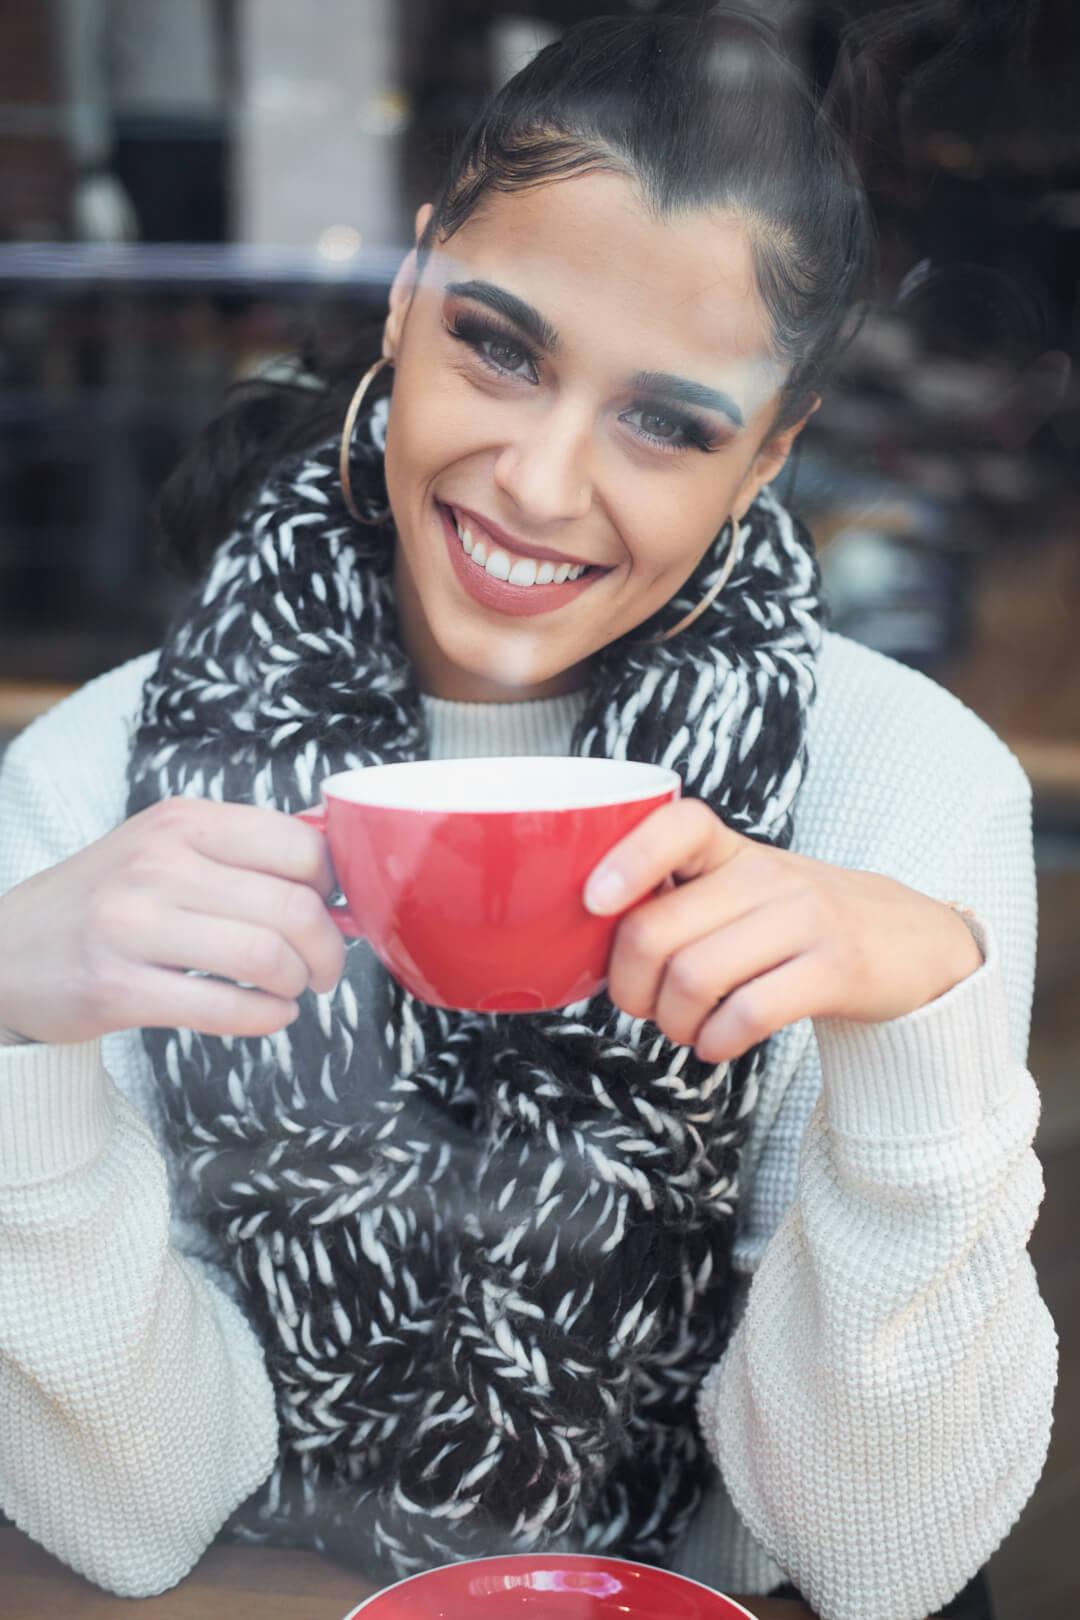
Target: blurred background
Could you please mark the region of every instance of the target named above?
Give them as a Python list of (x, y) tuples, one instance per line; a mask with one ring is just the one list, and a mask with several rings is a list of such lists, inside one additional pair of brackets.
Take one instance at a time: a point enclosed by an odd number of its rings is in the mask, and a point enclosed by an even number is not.
[[(450, 145), (492, 89), (569, 22), (596, 13), (705, 7), (566, 0), (61, 0), (0, 0), (0, 745), (72, 686), (156, 644), (184, 589), (158, 564), (148, 512), (152, 494), (231, 381), (283, 364), (310, 338), (329, 344), (385, 305), (385, 289)], [(1080, 495), (1078, 484), (1080, 317), (1080, 11), (1071, 0), (910, 0), (904, 5), (774, 3), (819, 84), (829, 82), (842, 29), (861, 50), (859, 153), (879, 224), (880, 266), (874, 309), (783, 478), (781, 491), (817, 534), (834, 627), (923, 670), (958, 694), (1011, 744), (1034, 783), (1042, 931), (1031, 1060), (1046, 1099), (1039, 1141), (1049, 1192), (1032, 1247), (1063, 1338), (1063, 1375), (1052, 1454), (1038, 1494), (988, 1571), (999, 1620), (1063, 1620), (1076, 1612), (1080, 1589), (1071, 1542), (1080, 1507), (1080, 1092), (1075, 1079), (1080, 1043)]]

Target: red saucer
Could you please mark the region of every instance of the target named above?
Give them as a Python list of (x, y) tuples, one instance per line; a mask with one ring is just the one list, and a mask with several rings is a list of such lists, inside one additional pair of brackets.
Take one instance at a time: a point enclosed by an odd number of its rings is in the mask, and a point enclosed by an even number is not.
[(468, 1561), (423, 1572), (376, 1593), (345, 1616), (344, 1620), (483, 1620), (507, 1620), (521, 1615), (527, 1620), (754, 1620), (747, 1610), (729, 1598), (692, 1580), (657, 1568), (618, 1559), (576, 1554), (523, 1554)]

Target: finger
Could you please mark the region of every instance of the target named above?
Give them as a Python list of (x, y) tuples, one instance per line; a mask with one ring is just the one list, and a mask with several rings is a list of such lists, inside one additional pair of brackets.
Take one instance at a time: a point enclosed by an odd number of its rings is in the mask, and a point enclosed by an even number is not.
[(205, 916), (227, 918), (270, 930), (282, 936), (306, 964), (310, 986), (321, 993), (334, 989), (344, 968), (344, 942), (318, 893), (306, 884), (234, 867), (226, 868), (196, 855), (177, 872), (167, 895), (176, 908)]
[[(767, 859), (768, 852), (751, 845), (746, 859), (734, 860), (698, 879), (638, 904), (618, 922), (608, 969), (608, 991), (612, 1000), (636, 1017), (653, 1017), (668, 962), (696, 943), (709, 938), (755, 910), (778, 903), (789, 880), (783, 866)], [(765, 858), (752, 859), (752, 851)]]
[(211, 860), (223, 865), (266, 873), (312, 886), (327, 900), (337, 887), (326, 839), (321, 832), (298, 819), (278, 811), (251, 806), (180, 797), (161, 801), (135, 817), (152, 834), (178, 840)]
[(172, 969), (183, 969), (216, 975), (259, 989), (281, 999), (293, 999), (309, 987), (310, 977), (306, 961), (274, 930), (217, 916), (172, 911), (163, 917), (148, 918), (144, 926), (135, 926), (126, 951), (144, 963)]
[(629, 833), (596, 866), (587, 881), (584, 893), (585, 906), (595, 914), (608, 915), (625, 909), (655, 890), (669, 874), (681, 882), (719, 866), (731, 859), (748, 840), (726, 827), (710, 808), (698, 799), (682, 799), (658, 808)]
[(738, 920), (679, 951), (665, 966), (652, 1013), (647, 1014), (677, 1045), (694, 1044), (718, 1002), (812, 948), (813, 938), (805, 911), (787, 899), (758, 908)]
[(704, 1062), (718, 1063), (736, 1058), (777, 1031), (803, 1018), (817, 1015), (824, 1007), (828, 992), (827, 972), (814, 952), (793, 958), (770, 972), (744, 984), (730, 995), (703, 1024), (695, 1043), (695, 1054)]
[(146, 967), (127, 970), (127, 988), (132, 1012), (126, 1027), (187, 1028), (207, 1035), (244, 1037), (270, 1034), (293, 1023), (300, 1012), (295, 1001), (174, 970)]

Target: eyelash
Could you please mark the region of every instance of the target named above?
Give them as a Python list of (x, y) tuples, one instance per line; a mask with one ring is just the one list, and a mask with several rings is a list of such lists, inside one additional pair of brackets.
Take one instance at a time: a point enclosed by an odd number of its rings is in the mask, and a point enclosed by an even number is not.
[(515, 335), (497, 323), (479, 315), (458, 312), (446, 329), (451, 336), (469, 347), (481, 362), (499, 375), (519, 376), (523, 374), (498, 363), (485, 350), (486, 344), (500, 344), (517, 352), (531, 367), (533, 375), (528, 380), (534, 384), (539, 381), (539, 356)]
[[(500, 344), (518, 353), (531, 369), (532, 376), (525, 379), (533, 386), (539, 381), (539, 356), (517, 336), (496, 322), (475, 314), (458, 312), (445, 328), (450, 336), (470, 348), (481, 363), (498, 375), (516, 377), (526, 375), (519, 369), (512, 369), (497, 362), (486, 350), (485, 345)], [(673, 425), (681, 437), (677, 439), (666, 439), (639, 428), (632, 429), (636, 435), (663, 453), (679, 453), (692, 448), (708, 454), (719, 448), (708, 425), (698, 417), (646, 399), (638, 399), (619, 418), (624, 422), (634, 413), (658, 418)]]
[(628, 415), (636, 411), (643, 416), (651, 416), (672, 424), (681, 436), (681, 440), (664, 439), (646, 432), (642, 429), (636, 430), (641, 436), (660, 449), (672, 453), (693, 448), (704, 453), (710, 453), (719, 448), (705, 424), (698, 418), (646, 400), (634, 401), (630, 408), (620, 419), (625, 421)]

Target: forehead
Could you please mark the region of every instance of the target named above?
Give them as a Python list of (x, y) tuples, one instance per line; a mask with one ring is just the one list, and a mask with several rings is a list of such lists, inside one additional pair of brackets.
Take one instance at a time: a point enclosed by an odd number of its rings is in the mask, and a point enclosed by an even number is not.
[(435, 253), (430, 278), (441, 284), (460, 278), (462, 271), (506, 287), (535, 306), (566, 341), (603, 349), (616, 341), (635, 369), (700, 372), (704, 363), (742, 374), (755, 395), (776, 387), (783, 373), (772, 355), (770, 324), (755, 283), (751, 238), (745, 222), (721, 210), (689, 211), (660, 219), (646, 208), (634, 183), (619, 174), (595, 172), (504, 193), (489, 193), (479, 210)]

